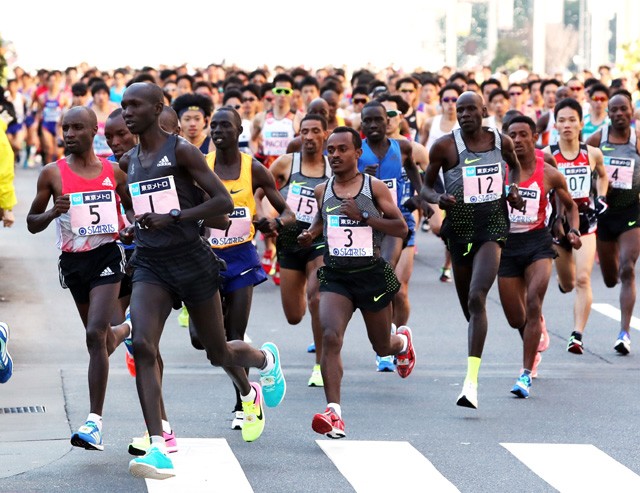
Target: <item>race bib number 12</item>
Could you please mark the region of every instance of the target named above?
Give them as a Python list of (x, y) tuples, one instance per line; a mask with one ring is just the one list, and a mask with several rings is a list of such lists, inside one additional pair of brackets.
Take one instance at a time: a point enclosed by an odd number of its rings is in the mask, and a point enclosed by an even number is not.
[(502, 175), (500, 162), (495, 164), (472, 166), (465, 166), (463, 169), (463, 181), (464, 203), (480, 203), (498, 200), (501, 196), (502, 192)]
[(71, 227), (73, 234), (80, 236), (88, 236), (100, 234), (112, 234), (118, 232), (118, 210), (116, 205), (115, 194), (113, 190), (103, 190), (99, 191), (74, 193), (70, 194), (70, 202), (71, 206), (69, 211), (70, 217)]
[(172, 209), (180, 209), (179, 201), (175, 185), (173, 176), (165, 176), (167, 177), (158, 178), (134, 183), (129, 185), (134, 212), (137, 215), (148, 213), (168, 214)]

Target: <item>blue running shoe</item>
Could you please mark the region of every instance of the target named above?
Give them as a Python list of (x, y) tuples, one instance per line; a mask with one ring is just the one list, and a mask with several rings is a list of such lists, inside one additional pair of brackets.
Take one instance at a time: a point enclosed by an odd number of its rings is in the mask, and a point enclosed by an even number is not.
[(395, 372), (396, 366), (394, 362), (395, 358), (392, 354), (391, 356), (379, 357), (381, 356), (376, 356), (376, 363), (378, 372)]
[(315, 343), (311, 343), (307, 348), (307, 352), (310, 353), (314, 353), (316, 352), (316, 348)]
[(286, 393), (286, 382), (281, 367), (279, 353), (278, 349), (274, 343), (267, 342), (260, 348), (264, 351), (268, 351), (273, 354), (275, 365), (271, 371), (260, 371), (260, 380), (262, 388), (264, 402), (269, 407), (276, 407), (281, 403)]
[(511, 391), (515, 396), (522, 398), (528, 398), (530, 394), (531, 381), (531, 377), (523, 373), (518, 379), (515, 384)]
[(151, 446), (144, 456), (132, 459), (129, 464), (129, 472), (134, 476), (149, 479), (154, 479), (159, 480), (166, 479), (176, 476), (172, 460), (156, 446)]
[(104, 449), (102, 437), (102, 434), (97, 424), (92, 421), (87, 421), (84, 425), (80, 427), (78, 431), (71, 436), (71, 444), (74, 446), (83, 448), (87, 450), (98, 450), (103, 451)]
[(615, 350), (622, 355), (626, 355), (630, 353), (630, 347), (631, 343), (629, 334), (622, 330), (619, 334), (614, 347)]
[(0, 322), (0, 384), (6, 383), (11, 378), (13, 369), (13, 361), (8, 351), (9, 329), (8, 325), (4, 322)]

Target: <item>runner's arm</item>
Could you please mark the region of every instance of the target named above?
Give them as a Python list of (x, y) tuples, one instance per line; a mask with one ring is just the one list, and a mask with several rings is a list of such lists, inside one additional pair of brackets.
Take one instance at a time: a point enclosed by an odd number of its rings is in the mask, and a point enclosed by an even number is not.
[(544, 171), (545, 187), (546, 190), (554, 189), (559, 201), (563, 206), (565, 214), (568, 216), (571, 229), (566, 235), (567, 239), (575, 249), (581, 248), (581, 242), (579, 232), (579, 227), (580, 223), (578, 209), (569, 192), (566, 181), (562, 173), (550, 165), (545, 165)]
[(588, 146), (589, 160), (594, 164), (593, 169), (597, 175), (596, 189), (598, 197), (606, 197), (608, 192), (609, 180), (604, 164), (604, 157), (602, 151), (596, 147)]
[[(378, 179), (372, 178), (371, 181), (373, 199), (381, 213), (381, 217), (370, 217), (366, 224), (376, 230), (388, 235), (403, 238), (407, 237), (408, 231), (408, 227), (396, 203), (395, 199), (389, 192), (387, 185)], [(353, 198), (344, 199), (340, 212), (352, 219), (357, 220), (362, 220), (362, 213), (357, 207)]]
[(263, 191), (270, 203), (280, 215), (274, 219), (262, 217), (254, 224), (262, 233), (276, 233), (284, 226), (289, 226), (295, 223), (296, 218), (282, 196), (277, 189), (275, 181), (272, 175), (264, 166), (254, 159), (252, 163), (252, 176), (254, 188), (259, 188)]
[(318, 207), (317, 212), (309, 228), (302, 231), (302, 232), (298, 237), (298, 243), (303, 247), (309, 247), (316, 238), (322, 234), (323, 230), (323, 226), (322, 209), (321, 211), (326, 184), (326, 182), (315, 186), (314, 192)]
[(454, 196), (446, 193), (439, 194), (434, 188), (437, 179), (440, 171), (447, 163), (448, 146), (453, 145), (452, 137), (448, 136), (444, 136), (437, 140), (430, 149), (429, 156), (429, 164), (426, 170), (424, 184), (420, 192), (421, 197), (429, 203), (438, 204), (441, 209), (446, 210), (455, 204), (456, 200)]
[[(42, 170), (37, 182), (37, 191), (29, 212), (27, 216), (27, 226), (30, 233), (35, 234), (46, 229), (53, 220), (69, 210), (70, 206), (70, 201), (68, 195), (58, 195), (56, 198), (53, 185), (54, 179), (59, 179), (59, 172), (55, 163), (50, 163)], [(52, 197), (54, 197), (54, 205), (51, 209), (46, 210), (47, 205)]]

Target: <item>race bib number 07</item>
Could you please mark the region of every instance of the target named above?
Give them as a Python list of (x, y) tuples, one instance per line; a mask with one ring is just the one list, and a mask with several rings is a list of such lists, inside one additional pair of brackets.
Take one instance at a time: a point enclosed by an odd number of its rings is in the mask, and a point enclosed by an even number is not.
[(129, 185), (130, 192), (132, 199), (133, 208), (136, 215), (147, 213), (167, 214), (173, 209), (180, 209), (179, 201), (175, 185), (173, 176), (165, 176), (167, 177), (158, 178), (134, 183)]
[(464, 203), (483, 203), (498, 200), (502, 194), (502, 182), (501, 163), (473, 166), (465, 166), (463, 169), (463, 181)]
[(590, 166), (580, 165), (582, 166), (563, 166), (559, 167), (566, 180), (571, 195), (573, 199), (588, 198), (591, 188), (591, 180), (590, 176), (591, 170)]
[(337, 257), (369, 257), (373, 256), (373, 232), (372, 228), (357, 221), (352, 220), (345, 216), (329, 215), (327, 218), (327, 241), (330, 255)]
[(99, 191), (74, 193), (70, 194), (70, 218), (72, 233), (79, 236), (88, 236), (100, 234), (112, 234), (118, 232), (118, 210), (116, 203), (115, 194), (113, 190), (103, 190)]

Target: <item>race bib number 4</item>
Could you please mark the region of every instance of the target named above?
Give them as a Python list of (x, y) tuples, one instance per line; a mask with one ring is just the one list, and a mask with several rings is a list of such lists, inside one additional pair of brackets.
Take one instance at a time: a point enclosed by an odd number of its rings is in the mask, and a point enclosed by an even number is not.
[(129, 185), (135, 215), (139, 215), (151, 212), (161, 214), (167, 214), (173, 209), (180, 209), (179, 201), (175, 185), (173, 176), (167, 176), (165, 177), (137, 182)]
[(633, 176), (635, 160), (631, 158), (621, 158), (608, 156), (604, 156), (604, 165), (610, 180), (610, 184), (613, 188), (629, 190), (632, 188)]
[(591, 181), (590, 177), (591, 169), (589, 165), (583, 165), (579, 166), (563, 166), (559, 167), (566, 180), (571, 195), (573, 199), (588, 198), (591, 188)]
[(487, 165), (469, 166), (464, 167), (463, 176), (463, 181), (464, 203), (480, 203), (498, 200), (501, 196), (502, 182), (501, 163)]
[(104, 190), (100, 191), (75, 193), (70, 194), (70, 218), (72, 233), (79, 236), (88, 236), (102, 234), (112, 234), (118, 232), (118, 209), (116, 205), (115, 193), (111, 190)]
[(327, 218), (327, 241), (330, 255), (337, 257), (369, 257), (373, 256), (373, 230), (368, 226), (357, 221), (352, 220), (345, 216), (329, 215)]
[(292, 184), (289, 189), (286, 202), (295, 213), (297, 221), (311, 224), (318, 210), (317, 203), (313, 189), (308, 187), (302, 186), (298, 184)]
[(518, 210), (511, 207), (510, 208), (509, 218), (511, 223), (511, 227), (510, 229), (512, 232), (521, 230), (520, 225), (529, 225), (535, 223), (538, 219), (538, 215), (540, 203), (540, 190), (534, 189), (520, 188), (519, 191), (520, 195), (523, 199), (524, 203), (522, 210)]
[(242, 243), (246, 241), (250, 238), (251, 232), (252, 218), (248, 207), (240, 207), (235, 209), (229, 216), (230, 221), (226, 230), (210, 229), (210, 244), (214, 247), (230, 246)]

